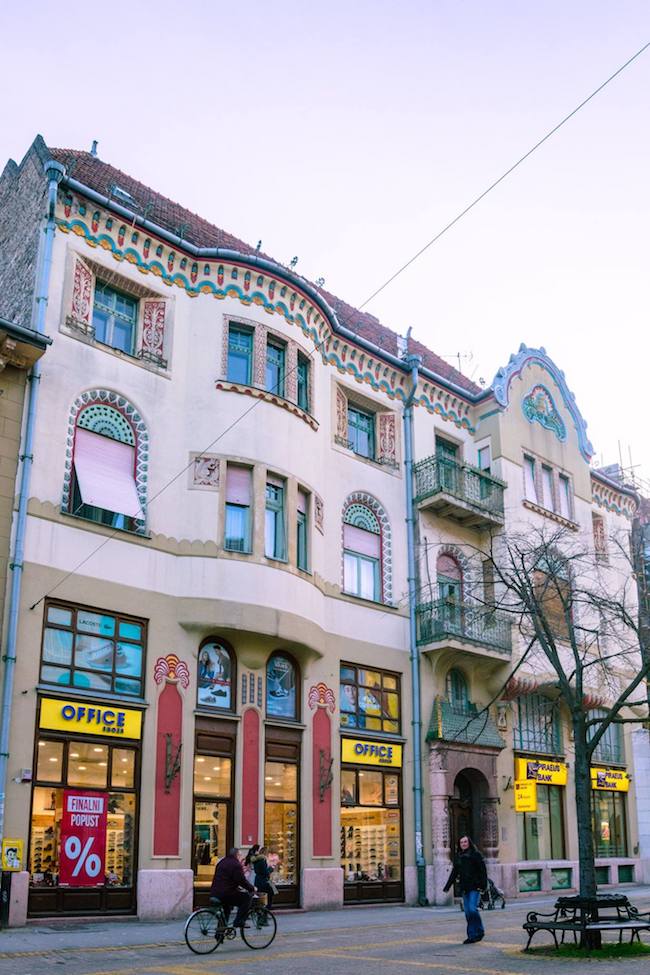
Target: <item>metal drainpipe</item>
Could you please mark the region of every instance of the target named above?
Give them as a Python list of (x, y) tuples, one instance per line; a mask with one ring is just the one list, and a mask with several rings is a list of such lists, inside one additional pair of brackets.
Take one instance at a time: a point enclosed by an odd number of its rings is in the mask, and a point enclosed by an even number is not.
[[(41, 376), (40, 361), (36, 361), (28, 377), (27, 410), (21, 457), (22, 465), (13, 552), (9, 562), (12, 573), (8, 613), (8, 619), (2, 693), (2, 714), (0, 722), (0, 838), (4, 837), (6, 783), (7, 779), (14, 679), (26, 525), (27, 505), (33, 459), (32, 453), (39, 385)], [(54, 237), (56, 227), (55, 212), (58, 185), (65, 173), (64, 165), (49, 159), (44, 168), (48, 183), (47, 219), (41, 246), (34, 315), (34, 330), (45, 335), (45, 329)]]
[(413, 484), (413, 404), (418, 384), (418, 376), (421, 356), (407, 354), (405, 361), (411, 372), (411, 389), (404, 404), (403, 418), (404, 424), (406, 510), (409, 611), (409, 639), (412, 697), (412, 722), (414, 781), (413, 787), (414, 803), (415, 856), (417, 872), (418, 904), (425, 907), (428, 902), (426, 896), (426, 864), (423, 847), (423, 797), (422, 774), (422, 731), (420, 681), (420, 663), (416, 637), (417, 577), (415, 555), (415, 518)]

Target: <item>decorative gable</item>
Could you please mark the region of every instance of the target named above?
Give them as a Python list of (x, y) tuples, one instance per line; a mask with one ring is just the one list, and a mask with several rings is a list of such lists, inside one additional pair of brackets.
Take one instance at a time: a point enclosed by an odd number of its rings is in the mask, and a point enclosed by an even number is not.
[(530, 423), (537, 422), (545, 429), (553, 433), (560, 442), (564, 443), (567, 438), (566, 427), (557, 409), (550, 393), (544, 385), (540, 384), (534, 386), (522, 401), (522, 411)]

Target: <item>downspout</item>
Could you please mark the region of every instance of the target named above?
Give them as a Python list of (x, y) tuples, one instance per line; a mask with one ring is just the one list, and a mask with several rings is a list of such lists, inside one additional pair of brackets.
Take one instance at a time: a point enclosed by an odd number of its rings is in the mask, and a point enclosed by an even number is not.
[(420, 677), (420, 664), (416, 632), (417, 576), (415, 553), (415, 537), (416, 529), (413, 484), (413, 404), (418, 384), (421, 356), (408, 354), (408, 336), (405, 362), (411, 373), (411, 387), (403, 408), (404, 432), (406, 515), (407, 559), (409, 610), (409, 642), (412, 698), (413, 781), (414, 809), (415, 858), (417, 873), (418, 904), (425, 907), (428, 903), (426, 895), (426, 867), (423, 846), (423, 797), (422, 774), (422, 731)]
[[(2, 692), (2, 713), (0, 721), (0, 838), (4, 836), (5, 803), (14, 680), (26, 526), (27, 507), (33, 458), (33, 444), (38, 394), (41, 375), (40, 360), (36, 360), (28, 376), (27, 410), (21, 457), (22, 464), (13, 551), (10, 558), (11, 582), (8, 612), (8, 619)], [(65, 172), (64, 165), (50, 159), (44, 166), (48, 184), (46, 224), (41, 244), (34, 311), (34, 331), (44, 335), (48, 301), (54, 237), (56, 228), (55, 213), (58, 186)]]

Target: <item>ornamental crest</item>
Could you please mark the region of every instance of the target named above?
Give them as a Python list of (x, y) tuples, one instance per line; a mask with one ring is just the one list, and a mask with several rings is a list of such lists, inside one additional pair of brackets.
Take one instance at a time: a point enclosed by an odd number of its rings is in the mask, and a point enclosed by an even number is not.
[(173, 682), (179, 682), (185, 690), (188, 688), (190, 680), (189, 670), (185, 662), (180, 660), (176, 654), (169, 654), (165, 657), (160, 657), (156, 662), (154, 669), (154, 679), (156, 684), (160, 684), (164, 681)]
[(311, 687), (308, 696), (308, 704), (310, 709), (314, 710), (318, 707), (322, 707), (327, 708), (333, 714), (335, 710), (335, 698), (333, 690), (327, 686), (324, 682), (319, 682), (318, 684)]
[(522, 410), (529, 422), (538, 422), (546, 429), (554, 433), (560, 442), (566, 441), (566, 427), (557, 409), (550, 393), (544, 385), (538, 384), (532, 388), (528, 395), (522, 400)]

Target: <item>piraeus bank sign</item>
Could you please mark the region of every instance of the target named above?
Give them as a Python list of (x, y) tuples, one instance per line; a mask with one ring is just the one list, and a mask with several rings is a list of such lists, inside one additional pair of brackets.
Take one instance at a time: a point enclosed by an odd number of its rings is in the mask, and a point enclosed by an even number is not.
[(533, 780), (539, 784), (564, 786), (567, 784), (568, 768), (566, 763), (556, 761), (520, 758), (515, 758), (515, 779), (519, 781)]
[(43, 698), (41, 702), (40, 719), (39, 725), (41, 729), (71, 732), (77, 734), (94, 735), (132, 739), (141, 739), (142, 712), (132, 709), (126, 709), (116, 705), (104, 705), (68, 700)]

